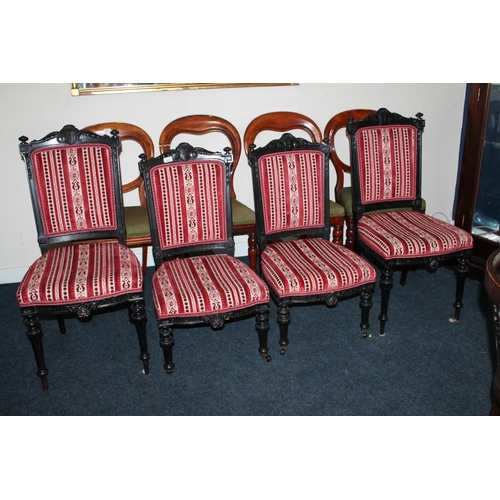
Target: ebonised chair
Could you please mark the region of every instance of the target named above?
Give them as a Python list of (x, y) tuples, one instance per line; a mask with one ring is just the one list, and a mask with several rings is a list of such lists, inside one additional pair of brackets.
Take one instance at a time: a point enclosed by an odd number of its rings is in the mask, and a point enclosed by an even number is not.
[(257, 260), (257, 248), (255, 236), (255, 212), (238, 200), (234, 188), (234, 176), (241, 154), (241, 138), (236, 128), (227, 120), (218, 116), (198, 114), (181, 117), (171, 122), (165, 126), (161, 133), (159, 141), (160, 154), (170, 149), (173, 143), (173, 138), (181, 134), (200, 135), (211, 133), (222, 133), (229, 141), (233, 157), (233, 163), (231, 171), (230, 184), (232, 215), (233, 235), (248, 235), (248, 254), (250, 266), (253, 270), (256, 270)]
[(203, 149), (193, 147), (187, 143), (181, 143), (176, 149), (172, 149), (153, 159), (142, 158), (139, 164), (145, 183), (156, 270), (152, 278), (153, 299), (158, 320), (160, 339), (165, 361), (164, 368), (168, 374), (174, 371), (172, 352), (174, 344), (173, 329), (175, 325), (209, 324), (213, 329), (221, 329), (227, 321), (255, 314), (259, 343), (259, 352), (265, 361), (271, 361), (267, 344), (270, 302), (269, 291), (262, 279), (248, 266), (234, 256), (234, 244), (231, 225), (230, 177), (233, 159), (227, 147), (225, 153), (213, 153)]
[(380, 280), (381, 292), (380, 335), (385, 335), (385, 325), (388, 319), (388, 306), (390, 291), (393, 285), (393, 270), (398, 267), (403, 269), (424, 267), (433, 272), (443, 263), (456, 263), (457, 286), (455, 304), (455, 320), (459, 320), (465, 282), (468, 271), (468, 259), (472, 252), (473, 243), (471, 234), (448, 223), (422, 213), (421, 183), (422, 169), (422, 134), (425, 124), (420, 112), (413, 118), (407, 118), (383, 108), (359, 121), (349, 118), (347, 125), (347, 132), (350, 142), (354, 227), (356, 250), (364, 253), (382, 269)]
[(96, 134), (67, 125), (58, 132), (53, 132), (41, 139), (29, 142), (26, 136), (20, 138), (20, 152), (25, 162), (38, 235), (38, 241), (42, 254), (30, 267), (17, 289), (17, 299), (26, 328), (27, 335), (32, 345), (43, 389), (48, 391), (47, 372), (42, 341), (43, 334), (39, 319), (41, 315), (57, 316), (61, 332), (65, 334), (64, 316), (69, 315), (82, 319), (90, 317), (94, 311), (124, 305), (129, 307), (129, 320), (136, 326), (144, 372), (149, 373), (149, 354), (147, 349), (146, 320), (143, 292), (143, 276), (140, 264), (133, 252), (125, 244), (126, 236), (121, 188), (119, 154), (120, 141), (115, 130), (110, 136)]
[[(125, 223), (127, 235), (126, 240), (126, 245), (132, 248), (142, 246), (142, 265), (143, 273), (146, 274), (147, 270), (148, 248), (152, 245), (143, 180), (140, 175), (128, 183), (122, 185), (122, 191), (124, 194), (138, 190), (139, 205), (124, 206), (124, 211)], [(133, 141), (141, 147), (144, 154), (149, 158), (154, 157), (154, 143), (146, 131), (135, 125), (122, 122), (106, 122), (85, 127), (85, 129), (99, 134), (109, 134), (111, 130), (118, 130), (122, 149), (124, 141)]]
[[(337, 149), (336, 141), (337, 133), (346, 128), (349, 116), (356, 120), (360, 120), (371, 114), (375, 113), (377, 110), (365, 109), (352, 109), (336, 114), (330, 119), (325, 128), (324, 135), (329, 141), (332, 148), (330, 158), (335, 168), (337, 176), (337, 182), (335, 188), (335, 196), (336, 202), (343, 206), (345, 211), (346, 231), (346, 239), (345, 244), (349, 249), (354, 249), (354, 226), (352, 206), (352, 195), (351, 186), (344, 187), (344, 174), (351, 174), (351, 167), (340, 159)], [(425, 200), (423, 198), (422, 203), (421, 211), (425, 213)]]
[[(247, 157), (249, 151), (250, 145), (255, 143), (258, 135), (262, 132), (268, 131), (277, 132), (289, 132), (297, 130), (301, 130), (307, 133), (311, 141), (321, 143), (323, 139), (321, 131), (316, 123), (308, 117), (299, 113), (286, 111), (272, 112), (261, 115), (255, 118), (247, 127), (244, 136), (244, 146)], [(332, 241), (337, 244), (343, 245), (343, 230), (345, 214), (344, 207), (338, 203), (330, 200), (329, 203), (329, 222), (332, 228)]]
[(360, 295), (361, 321), (360, 325), (363, 338), (368, 336), (369, 318), (376, 275), (374, 268), (353, 251), (330, 241), (328, 157), (330, 153), (330, 145), (309, 142), (286, 132), (280, 139), (274, 140), (265, 146), (258, 148), (253, 144), (249, 146), (248, 160), (252, 169), (261, 275), (268, 284), (272, 296), (278, 307), (278, 321), (280, 332), (280, 353), (285, 354), (289, 343), (288, 328), (291, 320), (290, 309), (291, 304), (324, 303), (328, 306), (335, 306), (339, 300)]

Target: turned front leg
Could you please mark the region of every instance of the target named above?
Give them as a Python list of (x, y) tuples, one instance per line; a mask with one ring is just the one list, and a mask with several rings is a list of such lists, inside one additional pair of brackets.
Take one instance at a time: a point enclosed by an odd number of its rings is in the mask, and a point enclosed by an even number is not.
[(170, 325), (162, 325), (159, 327), (160, 337), (160, 345), (163, 351), (164, 357), (164, 368), (167, 373), (170, 374), (174, 371), (175, 366), (173, 362), (173, 345), (174, 347), (173, 330)]
[(280, 344), (280, 354), (283, 355), (285, 354), (289, 343), (288, 336), (288, 327), (291, 321), (289, 308), (288, 301), (281, 301), (278, 305), (278, 320), (280, 335), (279, 346)]
[(144, 301), (142, 300), (136, 300), (131, 303), (129, 309), (129, 315), (133, 324), (135, 325), (137, 332), (140, 348), (140, 358), (143, 362), (144, 372), (145, 376), (149, 374), (149, 362), (150, 356), (147, 345), (146, 324), (147, 319), (146, 316)]
[(391, 267), (385, 266), (382, 270), (380, 281), (381, 293), (381, 312), (379, 317), (380, 325), (380, 336), (385, 336), (385, 325), (388, 320), (388, 306), (390, 294), (393, 284), (393, 271)]
[(25, 316), (23, 320), (26, 327), (26, 333), (31, 343), (35, 358), (38, 370), (37, 371), (37, 375), (41, 378), (43, 390), (47, 392), (48, 390), (48, 383), (47, 376), (49, 372), (45, 363), (42, 338), (43, 340), (43, 334), (37, 314), (30, 314)]
[(264, 360), (267, 362), (271, 361), (271, 356), (269, 355), (268, 340), (268, 333), (270, 328), (269, 321), (269, 315), (270, 311), (268, 305), (264, 305), (259, 308), (256, 313), (256, 329), (258, 333), (259, 343), (259, 352)]

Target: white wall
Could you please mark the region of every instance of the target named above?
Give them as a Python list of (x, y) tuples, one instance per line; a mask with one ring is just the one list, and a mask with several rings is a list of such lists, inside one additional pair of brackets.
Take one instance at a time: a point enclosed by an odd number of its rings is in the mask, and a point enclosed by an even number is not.
[[(95, 123), (107, 121), (120, 121), (133, 123), (145, 129), (157, 145), (160, 133), (166, 123), (180, 116), (198, 113), (219, 115), (233, 123), (242, 136), (247, 124), (258, 115), (270, 111), (287, 110), (300, 112), (310, 117), (323, 129), (330, 118), (338, 112), (352, 108), (385, 108), (409, 116), (421, 111), (426, 121), (423, 143), (423, 195), (427, 202), (427, 213), (451, 220), (455, 189), (464, 101), (466, 85), (461, 83), (445, 84), (301, 84), (297, 86), (206, 90), (171, 91), (166, 92), (80, 96), (70, 96), (70, 83), (51, 84), (0, 84), (0, 153), (2, 161), (2, 181), (0, 185), (0, 283), (19, 282), (31, 262), (40, 255), (24, 165), (18, 151), (19, 137), (25, 134), (30, 140), (37, 139), (70, 123), (79, 128)], [(239, 199), (253, 209), (253, 202), (250, 171), (243, 152), (235, 177), (235, 189)], [(124, 148), (124, 182), (138, 175), (137, 162), (138, 151), (128, 151), (126, 157)], [(191, 142), (208, 148), (222, 149), (226, 144), (222, 137), (200, 136)], [(246, 253), (245, 238), (240, 236), (237, 240), (237, 255)], [(339, 152), (346, 163), (348, 159), (347, 139), (344, 149)], [(332, 189), (335, 183), (334, 168), (331, 169)], [(126, 199), (126, 204), (134, 203), (133, 199)]]

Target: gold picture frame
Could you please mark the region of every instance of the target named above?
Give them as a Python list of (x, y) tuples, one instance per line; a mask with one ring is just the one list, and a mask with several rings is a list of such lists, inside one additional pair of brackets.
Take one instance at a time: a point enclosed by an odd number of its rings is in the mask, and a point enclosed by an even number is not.
[(71, 96), (106, 94), (120, 92), (124, 93), (141, 92), (154, 92), (163, 91), (186, 90), (216, 89), (229, 88), (261, 87), (282, 86), (294, 86), (298, 83), (71, 83)]

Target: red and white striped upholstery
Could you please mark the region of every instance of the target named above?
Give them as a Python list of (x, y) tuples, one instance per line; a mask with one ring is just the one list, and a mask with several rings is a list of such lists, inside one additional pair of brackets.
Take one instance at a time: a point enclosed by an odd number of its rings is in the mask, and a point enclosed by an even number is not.
[(261, 263), (262, 273), (270, 287), (275, 290), (279, 297), (316, 295), (345, 290), (376, 282), (376, 273), (374, 268), (355, 253), (347, 248), (319, 238), (311, 238), (286, 241), (268, 245), (261, 255)]
[(357, 131), (358, 161), (362, 204), (399, 200), (412, 200), (416, 198), (417, 178), (417, 132), (415, 126), (405, 125), (366, 127)]
[(246, 308), (252, 306), (269, 302), (269, 291), (263, 281), (246, 265), (236, 258), (224, 254), (177, 259), (163, 262), (154, 275), (152, 281), (154, 305), (159, 319), (218, 314)]
[[(357, 133), (359, 175), (361, 191), (361, 202), (365, 204), (369, 203), (402, 200), (415, 200), (417, 192), (417, 129), (410, 125), (362, 127)], [(384, 259), (399, 258), (412, 258), (427, 257), (452, 253), (472, 248), (473, 242), (470, 234), (450, 224), (419, 212), (402, 210), (398, 211), (364, 214), (358, 222), (358, 239)]]
[(152, 190), (155, 208), (155, 212), (161, 249), (195, 245), (199, 243), (222, 242), (227, 240), (226, 215), (226, 205), (217, 201), (225, 198), (219, 193), (224, 193), (226, 189), (225, 182), (225, 165), (222, 161), (206, 160), (198, 160), (186, 162), (167, 164), (162, 164), (152, 168), (150, 174)]
[(87, 144), (70, 146), (41, 148), (32, 152), (31, 159), (37, 194), (40, 206), (40, 213), (45, 234), (49, 237), (81, 232), (116, 229), (117, 223), (111, 147), (103, 144)]
[(135, 254), (127, 247), (116, 242), (97, 243), (72, 245), (49, 250), (32, 264), (17, 289), (17, 299), (20, 307), (62, 305), (98, 300), (135, 292), (142, 292), (143, 279), (141, 266)]
[(262, 156), (259, 160), (259, 170), (260, 180), (263, 192), (262, 197), (265, 229), (266, 235), (287, 230), (324, 226), (325, 222), (324, 183), (324, 154), (319, 151), (296, 151), (275, 153)]
[(420, 212), (403, 210), (399, 211), (364, 214), (358, 223), (358, 238), (371, 249), (385, 259), (396, 258), (408, 258), (429, 257), (452, 253), (473, 248), (473, 240), (471, 235), (467, 232), (450, 224)]

